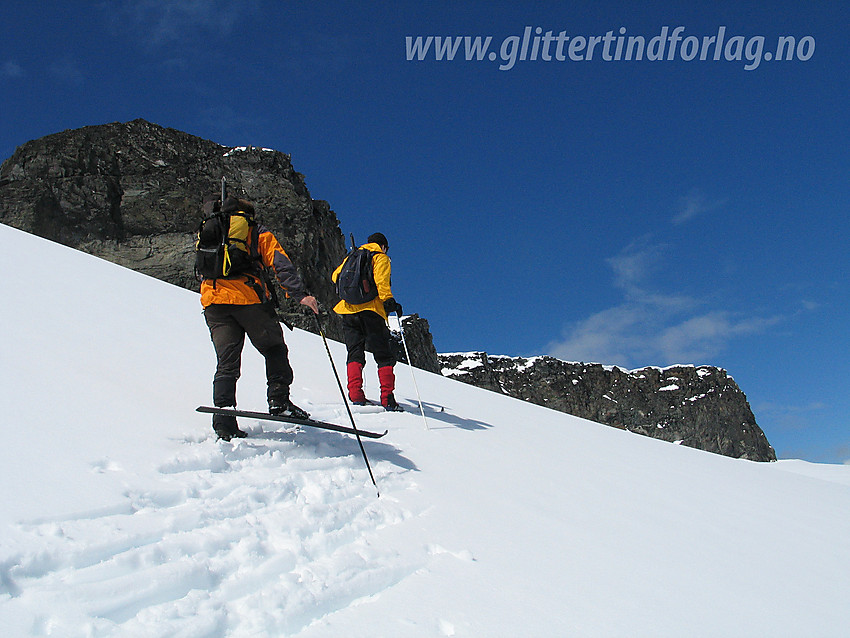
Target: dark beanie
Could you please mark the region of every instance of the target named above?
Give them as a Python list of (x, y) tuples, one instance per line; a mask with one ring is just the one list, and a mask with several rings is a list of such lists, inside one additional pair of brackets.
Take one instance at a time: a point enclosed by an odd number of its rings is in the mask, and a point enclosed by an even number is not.
[(255, 214), (255, 210), (253, 204), (246, 200), (230, 196), (228, 196), (223, 203), (221, 210), (226, 213), (231, 213), (241, 211), (253, 216)]
[(388, 242), (385, 236), (381, 233), (374, 233), (367, 238), (367, 243), (375, 243), (381, 246), (388, 247)]

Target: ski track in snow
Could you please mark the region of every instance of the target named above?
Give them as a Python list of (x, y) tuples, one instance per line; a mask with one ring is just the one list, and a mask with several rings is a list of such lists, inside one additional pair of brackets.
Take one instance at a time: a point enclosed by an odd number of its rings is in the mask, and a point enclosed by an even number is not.
[[(422, 567), (432, 552), (425, 546), (418, 555), (399, 556), (397, 550), (372, 541), (377, 530), (406, 521), (418, 513), (402, 510), (387, 492), (413, 488), (410, 471), (380, 456), (381, 445), (366, 445), (382, 497), (377, 498), (355, 440), (343, 435), (305, 431), (261, 433), (259, 423), (242, 420), (242, 427), (254, 435), (228, 444), (208, 438), (182, 440), (180, 452), (156, 468), (165, 488), (126, 491), (127, 502), (107, 510), (56, 520), (44, 520), (14, 525), (12, 541), (0, 543), (0, 603), (0, 621), (26, 619), (26, 635), (97, 636), (245, 636), (293, 634), (328, 614), (381, 592)], [(91, 469), (101, 472), (118, 469), (100, 462)]]

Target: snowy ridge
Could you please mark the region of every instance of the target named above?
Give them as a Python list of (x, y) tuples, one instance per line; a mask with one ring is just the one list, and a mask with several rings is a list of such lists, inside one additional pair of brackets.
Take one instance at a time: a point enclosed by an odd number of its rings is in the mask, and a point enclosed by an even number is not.
[(276, 152), (275, 149), (268, 148), (264, 148), (249, 146), (245, 146), (229, 147), (225, 146), (223, 147), (231, 149), (228, 152), (224, 153), (223, 157), (229, 157), (234, 155), (240, 152), (246, 152), (252, 150), (258, 150), (264, 152)]
[[(31, 264), (31, 278), (4, 277), (1, 292), (18, 303), (2, 305), (4, 444), (0, 449), (0, 473), (5, 487), (0, 517), (0, 621), (4, 636), (231, 638), (265, 636), (331, 637), (702, 636), (843, 636), (850, 621), (845, 592), (850, 588), (850, 467), (794, 463), (759, 464), (725, 458), (619, 431), (418, 370), (416, 374), (430, 428), (421, 422), (408, 369), (397, 370), (398, 398), (410, 411), (397, 415), (362, 407), (354, 413), (359, 426), (390, 431), (381, 441), (363, 441), (382, 493), (377, 499), (354, 439), (335, 432), (292, 431), (267, 422), (241, 421), (252, 437), (228, 443), (215, 441), (208, 418), (193, 411), (209, 397), (214, 358), (195, 294), (0, 225), (1, 265)], [(345, 424), (346, 418), (320, 337), (297, 330), (285, 333), (296, 375), (292, 398), (318, 418)], [(262, 409), (265, 395), (263, 361), (247, 346), (239, 392), (240, 407)], [(57, 269), (74, 274), (74, 285), (56, 289), (49, 300), (32, 281), (47, 281)], [(366, 395), (378, 391), (372, 363), (366, 369)], [(330, 343), (339, 370), (345, 361), (344, 347)]]
[[(565, 363), (572, 365), (600, 366), (607, 371), (619, 370), (630, 376), (637, 376), (647, 370), (656, 370), (660, 372), (666, 372), (680, 368), (695, 368), (698, 375), (702, 377), (710, 375), (712, 370), (717, 368), (713, 366), (690, 364), (675, 364), (667, 366), (646, 366), (630, 370), (619, 366), (590, 362), (582, 362), (561, 360)], [(484, 364), (479, 359), (486, 353), (478, 352), (455, 352), (451, 353), (440, 353), (440, 356), (455, 357), (467, 357), (458, 367), (461, 369), (445, 368), (443, 374), (449, 376), (453, 374), (463, 374), (462, 369), (478, 367)], [(538, 361), (549, 355), (536, 355), (528, 357), (485, 354), (489, 359), (513, 361), (517, 362), (519, 370), (533, 366)], [(734, 378), (727, 374), (728, 378)]]

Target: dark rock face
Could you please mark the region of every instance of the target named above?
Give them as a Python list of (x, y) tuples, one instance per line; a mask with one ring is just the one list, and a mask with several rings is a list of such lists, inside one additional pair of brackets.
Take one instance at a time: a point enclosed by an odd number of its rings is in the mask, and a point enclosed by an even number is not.
[(413, 366), (431, 372), (439, 374), (440, 370), (439, 358), (434, 345), (428, 322), (417, 314), (404, 317), (402, 322), (403, 338), (400, 332), (392, 331), (393, 340), (391, 343), (396, 359), (401, 362), (408, 363), (404, 347), (406, 343)]
[(776, 461), (775, 453), (756, 421), (745, 395), (725, 370), (708, 366), (693, 367), (649, 368), (631, 371), (595, 364), (571, 363), (548, 357), (520, 358), (488, 356), (485, 352), (439, 355), (444, 375), (481, 387), (591, 420), (645, 435), (732, 457), (760, 461)]
[[(222, 175), (227, 179), (229, 193), (254, 201), (260, 220), (271, 229), (297, 267), (308, 289), (326, 309), (338, 302), (329, 276), (347, 253), (337, 217), (327, 202), (311, 198), (302, 175), (295, 171), (288, 155), (276, 151), (247, 147), (233, 148), (141, 120), (65, 131), (23, 144), (0, 168), (0, 222), (86, 252), (190, 290), (200, 289), (194, 274), (194, 234), (201, 218), (203, 196), (219, 192)], [(315, 332), (316, 324), (297, 304), (281, 295), (281, 317), (290, 323)], [(431, 348), (422, 352), (409, 342), (413, 361), (433, 370), (439, 367), (429, 334), (408, 338)], [(325, 329), (328, 336), (341, 339), (339, 319), (331, 312)]]
[[(298, 268), (309, 290), (327, 307), (334, 301), (329, 274), (345, 255), (344, 241), (337, 219), (327, 202), (311, 200), (302, 176), (293, 169), (289, 156), (279, 152), (252, 148), (231, 148), (181, 132), (137, 120), (66, 131), (23, 144), (0, 168), (0, 222), (93, 254), (185, 288), (198, 290), (193, 268), (194, 233), (200, 220), (203, 196), (219, 192), (221, 176), (225, 176), (231, 193), (253, 201), (263, 222), (274, 232)], [(283, 301), (281, 313), (292, 323), (313, 329), (312, 323), (291, 300)], [(335, 320), (327, 332), (338, 333)]]

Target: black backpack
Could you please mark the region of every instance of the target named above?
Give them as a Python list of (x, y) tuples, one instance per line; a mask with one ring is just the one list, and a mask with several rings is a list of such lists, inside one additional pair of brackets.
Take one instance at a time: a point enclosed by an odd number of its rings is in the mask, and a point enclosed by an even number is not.
[(351, 252), (346, 258), (341, 269), (336, 282), (336, 292), (339, 297), (349, 303), (357, 305), (366, 303), (376, 298), (378, 293), (374, 279), (372, 259), (376, 252), (364, 248), (360, 248)]
[(197, 231), (195, 272), (198, 277), (204, 279), (224, 279), (236, 277), (250, 272), (255, 273), (259, 270), (260, 258), (257, 245), (259, 232), (253, 208), (248, 202), (231, 197), (225, 198), (223, 206), (220, 199), (214, 196), (204, 201), (204, 210), (205, 216), (199, 224)]

